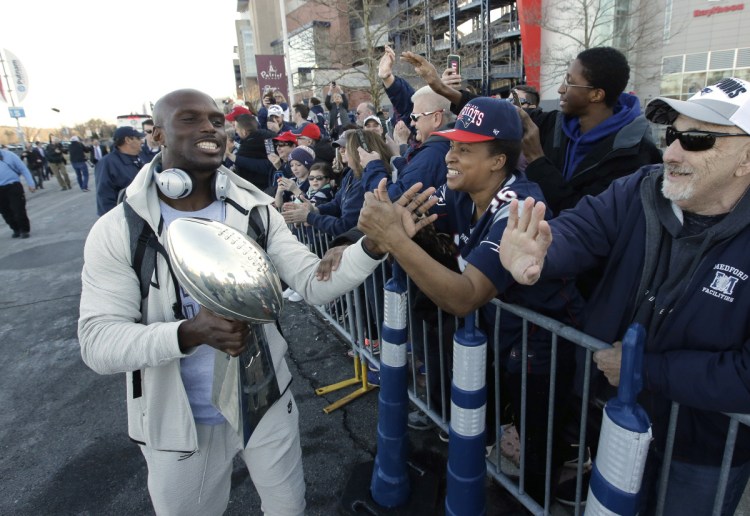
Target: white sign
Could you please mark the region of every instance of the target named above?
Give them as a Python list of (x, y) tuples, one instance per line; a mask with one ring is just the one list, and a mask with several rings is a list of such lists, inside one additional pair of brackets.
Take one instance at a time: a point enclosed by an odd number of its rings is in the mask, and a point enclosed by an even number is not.
[(20, 103), (24, 100), (28, 91), (28, 76), (22, 62), (11, 52), (7, 49), (4, 49), (6, 64), (6, 72), (10, 76), (16, 95), (17, 102)]

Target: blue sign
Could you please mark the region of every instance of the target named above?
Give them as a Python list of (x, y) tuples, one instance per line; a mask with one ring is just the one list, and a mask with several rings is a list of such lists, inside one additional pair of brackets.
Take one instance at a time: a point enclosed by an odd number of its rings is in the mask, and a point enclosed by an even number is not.
[(21, 107), (9, 107), (9, 111), (11, 119), (12, 118), (16, 118), (16, 119), (25, 117), (25, 112), (23, 108)]

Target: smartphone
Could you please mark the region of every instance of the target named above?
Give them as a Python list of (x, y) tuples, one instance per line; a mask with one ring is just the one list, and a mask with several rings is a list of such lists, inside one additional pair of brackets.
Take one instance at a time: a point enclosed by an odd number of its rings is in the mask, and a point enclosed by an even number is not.
[(459, 55), (450, 54), (447, 58), (447, 67), (453, 69), (455, 74), (460, 74), (461, 72), (460, 67), (460, 63), (461, 59)]
[(512, 102), (515, 106), (522, 107), (522, 105), (519, 97), (515, 89), (511, 89), (510, 93), (511, 93), (512, 98)]
[(264, 140), (266, 154), (271, 154), (275, 153), (275, 151), (273, 142), (274, 141), (270, 138)]

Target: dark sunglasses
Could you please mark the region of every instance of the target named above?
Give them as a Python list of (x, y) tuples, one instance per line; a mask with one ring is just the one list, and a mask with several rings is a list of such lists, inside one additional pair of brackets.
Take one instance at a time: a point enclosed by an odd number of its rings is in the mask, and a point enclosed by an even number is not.
[(276, 145), (278, 147), (293, 147), (294, 145), (293, 143), (289, 142), (277, 142)]
[(681, 147), (687, 151), (703, 151), (711, 149), (716, 144), (716, 138), (723, 137), (746, 137), (750, 135), (743, 133), (724, 133), (705, 131), (694, 130), (682, 131), (678, 131), (672, 126), (667, 127), (665, 137), (667, 146), (670, 146), (675, 140), (679, 140)]
[(366, 152), (370, 153), (370, 149), (365, 140), (365, 137), (363, 132), (361, 129), (357, 129), (356, 132), (357, 137), (359, 142), (359, 146), (363, 148)]
[(145, 130), (143, 131), (147, 134), (152, 134), (153, 130)]
[(326, 177), (328, 176), (308, 176), (309, 181), (310, 180), (314, 180), (321, 181), (328, 178)]

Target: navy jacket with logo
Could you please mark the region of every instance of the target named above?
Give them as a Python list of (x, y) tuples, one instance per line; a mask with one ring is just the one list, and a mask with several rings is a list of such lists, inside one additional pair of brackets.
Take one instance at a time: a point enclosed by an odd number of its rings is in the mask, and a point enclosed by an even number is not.
[[(585, 332), (607, 342), (620, 340), (629, 324), (636, 319), (645, 320), (648, 330), (644, 360), (644, 389), (642, 404), (652, 418), (657, 446), (662, 447), (671, 401), (681, 403), (674, 452), (674, 459), (697, 464), (720, 465), (729, 419), (719, 412), (750, 413), (750, 316), (750, 196), (746, 195), (724, 219), (701, 233), (690, 237), (678, 236), (682, 227), (681, 212), (661, 195), (662, 165), (651, 165), (642, 168), (632, 175), (616, 180), (601, 195), (584, 197), (574, 209), (564, 211), (550, 223), (554, 237), (543, 268), (543, 277), (558, 277), (577, 274), (597, 265), (604, 265), (604, 274), (587, 307)], [(741, 424), (734, 456), (734, 464), (750, 461), (750, 430)], [(679, 253), (670, 253), (671, 249), (690, 249), (688, 261)], [(668, 281), (654, 280), (660, 276)]]
[[(473, 265), (493, 283), (501, 300), (525, 306), (572, 326), (579, 326), (583, 303), (572, 280), (552, 279), (543, 280), (530, 287), (518, 285), (507, 271), (500, 266), (498, 253), (499, 243), (507, 223), (510, 202), (516, 198), (521, 201), (527, 197), (543, 198), (538, 185), (528, 180), (523, 173), (517, 172), (507, 178), (502, 187), (496, 194), (488, 210), (474, 223), (475, 206), (469, 194), (450, 190), (444, 184), (435, 194), (439, 202), (431, 209), (431, 213), (437, 213), (439, 217), (435, 224), (437, 231), (453, 234), (459, 251), (458, 261), (460, 270), (464, 270), (467, 264)], [(522, 349), (522, 320), (508, 311), (502, 311), (500, 322), (500, 359), (508, 371), (517, 373), (521, 371)], [(534, 325), (529, 325), (528, 371), (535, 374), (548, 374), (551, 355), (551, 338), (550, 333)], [(558, 358), (560, 367), (571, 371), (573, 359), (573, 349), (569, 342), (561, 340)], [(484, 320), (491, 328), (494, 324), (495, 306), (487, 303), (483, 309)]]

